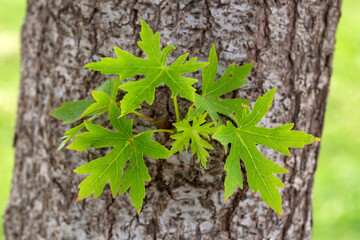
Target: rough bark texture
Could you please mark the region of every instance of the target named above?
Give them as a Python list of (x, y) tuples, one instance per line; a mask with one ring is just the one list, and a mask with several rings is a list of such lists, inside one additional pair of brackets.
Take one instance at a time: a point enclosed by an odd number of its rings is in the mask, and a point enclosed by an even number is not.
[[(286, 186), (281, 191), (283, 202), (283, 217), (279, 216), (261, 201), (259, 194), (253, 194), (246, 183), (243, 190), (238, 190), (227, 202), (223, 202), (224, 163), (226, 156), (219, 146), (213, 153), (206, 172), (188, 153), (157, 161), (148, 159), (147, 163), (152, 180), (147, 186), (143, 210), (138, 216), (130, 201), (128, 193), (112, 199), (108, 186), (98, 200), (91, 198), (77, 202), (77, 186), (84, 177), (72, 173), (73, 169), (104, 153), (92, 150), (82, 153), (66, 150), (54, 154), (61, 136), (69, 128), (50, 116), (49, 112), (64, 102), (88, 97), (90, 91), (106, 79), (97, 73), (83, 69), (83, 65), (104, 56), (114, 56), (112, 46), (118, 46), (138, 56), (142, 54), (136, 44), (139, 39), (140, 19), (145, 19), (153, 29), (160, 32), (162, 44), (171, 44), (177, 47), (172, 56), (176, 57), (185, 52), (207, 58), (212, 43), (216, 43), (222, 70), (233, 61), (239, 64), (255, 61), (255, 65), (244, 88), (233, 94), (249, 98), (254, 102), (259, 95), (274, 87), (278, 87), (273, 107), (262, 124), (266, 126), (294, 122), (297, 128), (320, 137), (322, 128), (332, 62), (335, 32), (340, 13), (341, 0), (261, 1), (209, 0), (205, 1), (185, 0), (178, 1), (146, 0), (103, 1), (87, 0), (30, 0), (22, 33), (22, 73), (17, 126), (15, 139), (16, 159), (11, 195), (4, 219), (6, 238), (10, 239), (311, 239), (312, 209), (311, 203), (314, 172), (316, 168), (319, 144), (312, 144), (304, 149), (292, 151), (292, 157), (286, 157), (264, 148), (260, 149), (269, 157), (289, 170), (290, 174), (280, 175)], [(144, 112), (154, 117), (161, 117), (173, 122), (174, 116), (169, 89), (159, 86), (154, 106), (144, 106)], [(139, 131), (153, 126), (137, 118), (135, 125)], [(164, 134), (158, 140), (169, 145), (170, 141)]]

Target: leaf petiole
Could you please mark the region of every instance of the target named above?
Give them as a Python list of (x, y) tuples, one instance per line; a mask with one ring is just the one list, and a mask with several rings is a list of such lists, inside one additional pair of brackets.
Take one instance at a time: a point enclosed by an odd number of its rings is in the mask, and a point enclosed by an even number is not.
[(103, 114), (104, 113), (100, 113), (96, 114), (89, 118), (88, 121), (93, 121), (94, 120)]
[(173, 134), (175, 134), (175, 131), (170, 129), (154, 129), (156, 130), (152, 130), (150, 131), (154, 133), (155, 132), (167, 132)]
[(174, 104), (175, 111), (176, 117), (176, 122), (180, 122), (179, 109), (178, 110), (177, 96), (175, 96), (174, 98), (173, 96)]
[(145, 115), (135, 111), (131, 112), (136, 115), (146, 119), (150, 121), (151, 122), (158, 124), (160, 124), (160, 121), (157, 121), (157, 120)]

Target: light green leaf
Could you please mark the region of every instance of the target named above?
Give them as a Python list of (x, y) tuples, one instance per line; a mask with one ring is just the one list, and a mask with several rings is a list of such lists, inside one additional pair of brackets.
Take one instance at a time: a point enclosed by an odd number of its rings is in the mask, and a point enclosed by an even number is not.
[[(82, 100), (68, 103), (68, 102), (63, 103), (63, 106), (50, 113), (51, 115), (59, 119), (64, 120), (63, 124), (71, 123), (76, 121), (84, 117), (91, 115), (91, 117), (87, 120), (91, 121), (95, 119), (107, 110), (109, 105), (107, 102), (108, 99), (112, 98), (115, 102), (117, 96), (118, 90), (121, 80), (118, 78), (111, 78), (103, 83), (102, 85), (96, 88), (96, 92), (101, 92), (94, 95), (99, 95), (100, 101), (104, 102), (103, 106), (98, 102), (97, 104), (95, 100)], [(57, 151), (61, 150), (73, 137), (85, 127), (84, 123), (81, 124), (72, 128), (64, 133), (63, 140), (58, 147)], [(102, 99), (107, 99), (105, 101)], [(105, 96), (108, 95), (109, 97)]]
[(88, 121), (84, 121), (85, 127), (89, 131), (76, 136), (74, 141), (67, 147), (70, 149), (80, 151), (84, 151), (91, 147), (97, 148), (114, 147), (126, 144), (132, 137), (132, 120), (126, 120), (126, 115), (119, 118), (120, 114), (120, 110), (113, 101), (110, 101), (111, 111), (109, 111), (109, 117), (112, 125), (117, 131), (111, 131), (98, 125), (92, 123)]
[(109, 182), (113, 197), (116, 196), (122, 183), (123, 170), (128, 159), (128, 157), (131, 153), (131, 148), (129, 144), (125, 144), (120, 147), (116, 147), (111, 150), (107, 155), (101, 158), (96, 159), (75, 169), (74, 172), (80, 174), (91, 174), (80, 183), (79, 187), (79, 191), (78, 200), (80, 200), (90, 196), (94, 192), (94, 198), (98, 198), (103, 191), (103, 189), (107, 182)]
[[(90, 115), (96, 111), (89, 113), (91, 111), (87, 109), (92, 105), (96, 104), (94, 100), (78, 100), (80, 101), (68, 102), (64, 102), (61, 107), (57, 108), (49, 114), (58, 119), (63, 120), (63, 124), (67, 124), (72, 123), (82, 118)], [(97, 92), (100, 91), (106, 94), (115, 101), (116, 97), (120, 83), (120, 78), (111, 78), (103, 83), (102, 85), (97, 88)], [(87, 114), (83, 113), (87, 110)]]
[[(79, 151), (85, 151), (90, 147), (99, 148), (114, 147), (117, 145), (122, 144), (129, 140), (129, 137), (118, 132), (110, 131), (98, 125), (92, 123), (88, 121), (84, 121), (85, 126), (88, 132), (83, 133), (76, 136), (75, 139), (67, 148)], [(125, 119), (120, 118), (123, 122)]]
[(139, 81), (131, 81), (123, 84), (119, 88), (128, 92), (121, 101), (122, 116), (129, 113), (140, 107), (140, 104), (145, 100), (148, 104), (152, 104), (155, 94), (155, 89), (159, 84), (164, 83), (171, 88), (173, 98), (180, 93), (180, 96), (194, 102), (194, 96), (195, 90), (191, 85), (198, 80), (195, 79), (183, 77), (182, 74), (196, 71), (200, 68), (204, 67), (207, 63), (197, 63), (195, 58), (191, 59), (185, 63), (188, 54), (182, 55), (172, 64), (168, 68), (166, 65), (168, 54), (176, 47), (168, 46), (161, 50), (160, 47), (160, 37), (158, 32), (154, 34), (147, 24), (143, 20), (141, 21), (142, 29), (140, 33), (141, 40), (137, 43), (147, 56), (147, 59), (138, 58), (118, 48), (114, 48), (118, 59), (108, 58), (102, 58), (100, 62), (91, 63), (86, 65), (85, 67), (108, 74), (119, 74), (121, 79), (126, 79), (138, 75), (147, 75)]
[(213, 138), (219, 141), (224, 145), (231, 143), (231, 148), (230, 153), (226, 161), (225, 167), (227, 174), (225, 181), (225, 200), (235, 192), (237, 186), (242, 187), (242, 179), (239, 158), (244, 162), (247, 173), (247, 180), (251, 190), (255, 192), (259, 191), (263, 200), (281, 216), (282, 212), (281, 202), (282, 200), (277, 187), (284, 187), (283, 183), (272, 174), (277, 173), (286, 173), (287, 171), (262, 155), (256, 145), (262, 145), (267, 146), (286, 155), (290, 155), (288, 148), (298, 148), (320, 140), (311, 135), (300, 131), (291, 131), (293, 124), (289, 124), (273, 128), (255, 127), (267, 113), (271, 105), (276, 89), (276, 87), (268, 92), (263, 96), (258, 98), (251, 113), (248, 107), (243, 104), (243, 111), (237, 111), (234, 118), (237, 124), (237, 129), (231, 122), (227, 122), (227, 126), (222, 126), (214, 133)]
[(90, 105), (94, 103), (94, 101), (92, 100), (81, 100), (77, 101), (71, 102), (66, 102), (62, 103), (62, 106), (56, 109), (50, 113), (51, 115), (52, 116), (58, 119), (63, 120), (63, 124), (67, 124), (72, 123), (80, 119), (82, 114)]
[(83, 113), (81, 117), (84, 117), (89, 116), (95, 114), (100, 115), (107, 111), (109, 109), (109, 105), (111, 100), (116, 101), (116, 99), (118, 91), (119, 86), (121, 81), (120, 78), (110, 78), (112, 79), (108, 80), (98, 88), (97, 89), (96, 91), (92, 91), (92, 95), (94, 99), (96, 102), (94, 103), (86, 109)]
[(132, 153), (130, 157), (129, 165), (125, 173), (123, 184), (120, 189), (120, 194), (124, 193), (128, 189), (130, 188), (129, 194), (130, 192), (131, 201), (134, 205), (138, 212), (140, 212), (142, 205), (143, 200), (145, 196), (145, 181), (150, 181), (151, 179), (146, 166), (143, 159), (143, 154), (147, 155), (155, 159), (162, 158), (168, 158), (171, 154), (165, 147), (155, 141), (151, 141), (152, 132), (148, 131), (140, 134), (134, 137), (132, 144)]
[(101, 114), (108, 110), (111, 98), (109, 95), (101, 91), (93, 91), (91, 92), (93, 97), (96, 102), (91, 105), (85, 110), (81, 116), (81, 118), (84, 117), (95, 114)]
[(64, 133), (63, 139), (64, 139), (60, 144), (57, 149), (57, 151), (60, 151), (73, 137), (85, 127), (85, 124), (83, 123), (79, 125), (70, 129)]
[(142, 153), (135, 150), (130, 156), (129, 166), (126, 170), (123, 183), (120, 189), (120, 194), (123, 194), (126, 190), (130, 188), (129, 192), (132, 203), (139, 213), (142, 207), (143, 200), (145, 196), (145, 181), (150, 181), (151, 178), (148, 172), (148, 169), (144, 163)]
[(177, 134), (170, 136), (175, 140), (172, 144), (171, 152), (175, 153), (179, 151), (181, 153), (185, 147), (187, 151), (191, 139), (191, 150), (193, 156), (197, 152), (198, 161), (201, 161), (202, 165), (206, 168), (207, 158), (210, 156), (206, 149), (213, 149), (213, 147), (205, 140), (201, 137), (205, 137), (209, 141), (209, 135), (214, 133), (215, 129), (211, 127), (214, 123), (208, 123), (204, 124), (206, 120), (205, 121), (206, 113), (194, 119), (191, 126), (189, 121), (185, 119), (177, 123), (172, 124), (176, 127)]
[(252, 63), (236, 67), (234, 63), (229, 66), (224, 73), (221, 78), (215, 81), (218, 65), (218, 61), (215, 46), (214, 44), (211, 49), (208, 62), (209, 62), (207, 67), (203, 68), (202, 73), (203, 82), (202, 87), (202, 95), (195, 94), (195, 101), (194, 105), (197, 107), (193, 116), (197, 116), (205, 111), (207, 111), (214, 122), (218, 124), (221, 124), (218, 112), (230, 118), (234, 118), (234, 113), (240, 109), (242, 104), (248, 104), (249, 100), (239, 99), (225, 99), (219, 98), (223, 95), (239, 88), (246, 83), (246, 77), (254, 64)]
[(225, 185), (225, 189), (224, 200), (225, 201), (233, 194), (238, 186), (241, 188), (243, 187), (243, 182), (240, 164), (239, 158), (240, 154), (239, 141), (236, 141), (238, 137), (236, 133), (236, 129), (231, 122), (227, 122), (227, 127), (221, 126), (215, 133), (213, 137), (215, 139), (222, 143), (225, 147), (231, 142), (231, 150), (225, 164), (224, 168), (227, 172), (224, 185)]
[(121, 82), (120, 78), (111, 78), (106, 81), (100, 86), (97, 89), (96, 87), (96, 91), (100, 91), (105, 93), (115, 101), (116, 99), (117, 94), (119, 89), (119, 86)]
[(152, 158), (157, 159), (164, 159), (170, 157), (171, 155), (170, 151), (167, 149), (162, 145), (155, 141), (151, 141), (152, 133), (151, 131), (147, 131), (134, 136), (133, 141), (134, 146), (136, 146), (136, 151), (141, 152), (146, 155)]
[[(151, 140), (152, 135), (151, 131), (133, 136), (132, 131), (132, 120), (126, 120), (126, 116), (119, 117), (122, 113), (115, 103), (111, 99), (109, 114), (110, 122), (116, 131), (111, 131), (88, 121), (84, 122), (87, 132), (77, 135), (74, 142), (67, 147), (73, 149), (80, 151), (86, 150), (90, 147), (100, 148), (107, 147), (114, 147), (105, 157), (96, 159), (74, 170), (78, 174), (90, 174), (79, 186), (79, 195), (78, 199), (82, 199), (88, 197), (94, 192), (94, 198), (99, 196), (108, 181), (114, 198), (120, 189), (120, 194), (124, 193), (129, 187), (131, 200), (137, 210), (141, 210), (143, 199), (145, 196), (145, 182), (150, 180), (147, 167), (144, 163), (143, 155), (147, 155), (153, 158), (166, 158), (171, 155), (170, 151), (160, 144)], [(123, 179), (124, 168), (129, 159), (129, 163)]]
[(155, 68), (148, 60), (136, 57), (129, 53), (124, 51), (117, 47), (113, 47), (117, 57), (117, 59), (111, 58), (101, 58), (101, 62), (96, 62), (90, 63), (84, 66), (84, 68), (88, 68), (94, 70), (99, 71), (103, 74), (119, 74), (121, 79), (125, 79), (130, 78), (136, 75), (144, 74), (150, 69)]

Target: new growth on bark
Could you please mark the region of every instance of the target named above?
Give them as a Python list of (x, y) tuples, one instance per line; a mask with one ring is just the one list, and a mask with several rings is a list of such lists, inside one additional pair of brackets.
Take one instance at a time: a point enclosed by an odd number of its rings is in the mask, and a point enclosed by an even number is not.
[[(199, 56), (199, 61), (206, 62), (209, 50), (214, 42), (217, 47), (220, 75), (233, 61), (241, 65), (254, 61), (254, 67), (247, 79), (248, 83), (243, 87), (226, 95), (226, 98), (250, 99), (251, 104), (270, 90), (276, 87), (275, 103), (261, 123), (262, 127), (272, 128), (290, 122), (295, 123), (294, 128), (320, 137), (321, 133), (330, 77), (336, 27), (340, 14), (341, 1), (262, 1), (254, 2), (232, 1), (154, 1), (148, 0), (100, 1), (90, 0), (68, 1), (39, 1), (29, 0), (26, 17), (22, 31), (22, 55), (21, 82), (18, 115), (14, 144), (16, 151), (14, 174), (11, 193), (4, 219), (5, 239), (307, 239), (311, 238), (312, 217), (311, 194), (319, 147), (319, 143), (291, 151), (292, 157), (283, 156), (268, 148), (258, 147), (262, 154), (290, 172), (279, 176), (285, 187), (280, 190), (283, 201), (283, 217), (279, 216), (262, 201), (259, 194), (252, 194), (244, 164), (240, 166), (244, 181), (243, 190), (238, 190), (224, 203), (224, 182), (226, 174), (224, 167), (228, 155), (219, 142), (215, 143), (205, 170), (187, 150), (162, 160), (145, 159), (151, 181), (146, 184), (146, 193), (141, 214), (134, 212), (128, 193), (114, 198), (108, 184), (98, 199), (89, 198), (76, 202), (78, 192), (77, 185), (84, 179), (71, 171), (82, 165), (106, 154), (106, 150), (90, 150), (86, 152), (60, 151), (56, 153), (60, 137), (71, 127), (62, 125), (48, 114), (63, 103), (83, 99), (105, 80), (101, 74), (81, 68), (87, 63), (99, 60), (103, 57), (115, 56), (112, 51), (114, 44), (141, 58), (145, 57), (137, 45), (141, 28), (140, 20), (144, 19), (155, 32), (159, 31), (161, 38), (161, 46), (173, 45), (177, 47), (169, 57), (170, 63), (188, 51), (192, 57)], [(155, 130), (152, 119), (161, 119), (161, 129), (170, 129), (167, 123), (179, 122), (186, 114), (190, 103), (179, 97), (174, 103), (171, 92), (165, 85), (156, 88), (154, 105), (142, 104), (141, 112), (134, 112), (133, 130), (135, 134), (146, 131), (156, 132), (155, 140), (170, 149), (172, 140), (168, 133)], [(110, 122), (105, 117), (99, 117), (94, 121), (105, 127), (110, 127)], [(201, 79), (199, 71), (188, 77)], [(193, 85), (199, 90), (203, 88), (199, 82)]]

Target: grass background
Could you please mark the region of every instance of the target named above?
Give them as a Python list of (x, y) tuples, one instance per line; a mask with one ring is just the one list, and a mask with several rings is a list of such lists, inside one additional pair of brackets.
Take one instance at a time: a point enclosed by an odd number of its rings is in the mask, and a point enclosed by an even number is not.
[[(360, 118), (360, 80), (360, 0), (343, 0), (342, 15), (338, 28), (335, 55), (333, 64), (334, 68), (328, 101), (318, 167), (315, 178), (313, 205), (314, 205), (314, 224), (313, 235), (315, 240), (343, 239), (352, 240), (360, 239), (360, 128), (357, 122)], [(0, 5), (0, 129), (1, 136), (0, 141), (0, 214), (3, 214), (10, 189), (11, 180), (14, 157), (14, 152), (12, 145), (20, 75), (20, 30), (25, 13), (26, 4), (24, 0), (1, 0)], [(3, 240), (3, 231), (1, 226), (0, 231), (0, 240)], [(2, 218), (0, 218), (0, 225), (2, 225)]]

